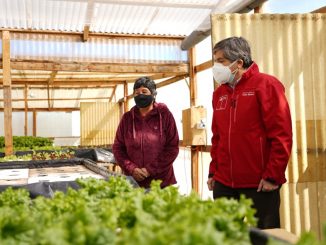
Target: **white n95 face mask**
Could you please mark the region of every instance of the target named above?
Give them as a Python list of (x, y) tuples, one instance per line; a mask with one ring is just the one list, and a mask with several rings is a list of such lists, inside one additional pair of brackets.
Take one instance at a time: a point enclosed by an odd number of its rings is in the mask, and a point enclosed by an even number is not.
[(224, 66), (223, 64), (219, 63), (214, 63), (214, 65), (212, 68), (213, 76), (216, 82), (220, 84), (223, 84), (230, 83), (234, 80), (237, 69), (232, 73), (230, 69), (230, 67), (237, 61), (235, 61), (228, 66)]

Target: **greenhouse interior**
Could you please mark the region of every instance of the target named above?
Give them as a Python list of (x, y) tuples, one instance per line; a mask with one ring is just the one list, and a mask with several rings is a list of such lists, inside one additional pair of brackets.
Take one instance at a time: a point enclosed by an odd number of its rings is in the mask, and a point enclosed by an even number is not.
[(133, 0), (0, 0), (0, 244), (95, 244), (256, 244), (326, 245), (326, 0)]

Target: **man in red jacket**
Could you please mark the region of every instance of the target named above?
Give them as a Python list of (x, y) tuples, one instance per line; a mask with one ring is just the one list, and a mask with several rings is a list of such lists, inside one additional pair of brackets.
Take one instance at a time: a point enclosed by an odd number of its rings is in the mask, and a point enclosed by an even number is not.
[(209, 171), (208, 188), (213, 191), (213, 198), (225, 197), (239, 199), (241, 193), (253, 200), (253, 206), (256, 210), (256, 216), (258, 220), (258, 227), (263, 229), (280, 227), (279, 209), (280, 205), (280, 186), (286, 182), (285, 172), (292, 148), (292, 135), (291, 116), (283, 85), (277, 78), (260, 72), (256, 63), (252, 62), (250, 47), (247, 41), (241, 37), (231, 37), (218, 42), (213, 48), (214, 62), (213, 71), (214, 79), (221, 85), (213, 92), (213, 108), (211, 161)]
[(129, 111), (124, 114), (117, 129), (116, 136), (113, 146), (113, 152), (116, 159), (125, 174), (133, 177), (141, 187), (149, 188), (152, 180), (162, 180), (161, 186), (162, 188), (176, 183), (173, 167), (173, 163), (177, 156), (179, 151), (179, 139), (175, 121), (172, 114), (164, 103), (155, 103), (156, 91), (156, 85), (154, 81), (147, 77), (140, 77), (134, 84), (135, 106)]

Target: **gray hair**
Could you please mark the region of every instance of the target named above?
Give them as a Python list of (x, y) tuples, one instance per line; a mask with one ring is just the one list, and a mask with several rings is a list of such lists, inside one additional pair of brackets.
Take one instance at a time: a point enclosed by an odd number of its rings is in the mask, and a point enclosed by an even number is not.
[(213, 49), (213, 53), (214, 55), (217, 51), (222, 50), (225, 58), (233, 62), (239, 59), (243, 60), (243, 67), (246, 68), (250, 67), (250, 66), (253, 62), (251, 56), (251, 51), (250, 46), (247, 40), (242, 37), (229, 37), (231, 38), (227, 38), (220, 41), (216, 44), (215, 45)]

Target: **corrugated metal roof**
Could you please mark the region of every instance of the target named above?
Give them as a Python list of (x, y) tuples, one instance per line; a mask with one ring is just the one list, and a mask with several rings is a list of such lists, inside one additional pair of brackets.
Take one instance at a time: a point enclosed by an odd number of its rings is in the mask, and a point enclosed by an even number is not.
[[(230, 5), (252, 1), (250, 0), (106, 0), (0, 0), (0, 29), (19, 30), (10, 32), (11, 59), (35, 62), (59, 61), (66, 62), (88, 62), (129, 64), (155, 64), (162, 69), (164, 64), (171, 65), (188, 63), (187, 51), (182, 51), (180, 47), (182, 37), (187, 36), (201, 24), (207, 18), (213, 10), (221, 12), (230, 10)], [(155, 79), (164, 78), (182, 74), (183, 70), (175, 69), (171, 74), (171, 70), (157, 69), (156, 73), (146, 74), (135, 66), (134, 71), (116, 74), (114, 70), (107, 71), (83, 73), (79, 71), (64, 72), (63, 70), (34, 71), (30, 70), (13, 70), (11, 75), (13, 84), (12, 103), (12, 108), (25, 108), (24, 89), (28, 87), (28, 108), (78, 108), (82, 98), (94, 98), (96, 102), (105, 97), (107, 102), (115, 91), (115, 96), (112, 101), (123, 97), (123, 84), (119, 84), (116, 89), (110, 86), (110, 81), (130, 81), (143, 75), (151, 76)], [(87, 32), (88, 27), (91, 34), (84, 43), (81, 35), (64, 35), (60, 32), (79, 33)], [(3, 108), (3, 90), (0, 90), (0, 108)], [(2, 70), (0, 70), (0, 79), (2, 79)], [(72, 89), (67, 89), (70, 83)], [(63, 100), (68, 97), (73, 100)], [(81, 80), (80, 87), (76, 86)], [(110, 36), (101, 34), (113, 34)], [(87, 85), (93, 82), (92, 86)], [(0, 47), (2, 42), (0, 38)]]
[(185, 36), (191, 33), (211, 12), (214, 8), (221, 0), (170, 0), (166, 1), (144, 0), (129, 1), (121, 0), (119, 1), (107, 0), (15, 0), (0, 0), (0, 28), (7, 28), (39, 30), (83, 32), (85, 25), (90, 25), (90, 32), (97, 33), (137, 34), (158, 35), (166, 35)]
[[(92, 37), (86, 42), (81, 42), (80, 37), (76, 36), (63, 35), (59, 36), (45, 34), (13, 33), (11, 36), (11, 58), (16, 59), (50, 60), (73, 61), (111, 62), (119, 63), (126, 62), (135, 62), (140, 63), (147, 62), (164, 63), (166, 62), (173, 63), (187, 62), (187, 52), (180, 49), (181, 40), (169, 39), (160, 39), (126, 38), (121, 37), (117, 38)], [(0, 48), (0, 56), (2, 51)]]

